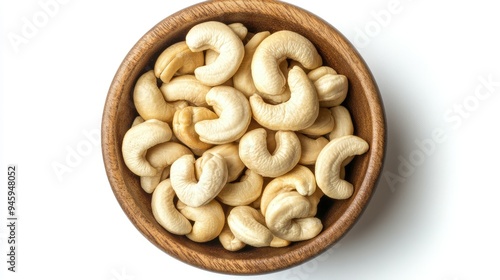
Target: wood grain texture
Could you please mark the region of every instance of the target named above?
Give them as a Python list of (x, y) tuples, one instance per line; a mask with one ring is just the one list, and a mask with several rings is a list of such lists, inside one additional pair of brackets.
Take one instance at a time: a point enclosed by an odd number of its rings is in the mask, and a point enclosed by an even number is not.
[[(263, 0), (222, 0), (205, 2), (187, 8), (169, 16), (148, 31), (132, 48), (117, 71), (109, 89), (102, 117), (102, 152), (109, 182), (116, 197), (124, 212), (135, 226), (148, 240), (173, 257), (202, 269), (229, 274), (260, 274), (289, 268), (304, 262), (326, 250), (341, 239), (355, 223), (364, 210), (372, 195), (381, 172), (385, 152), (386, 124), (382, 101), (374, 79), (362, 58), (344, 36), (328, 23), (314, 15), (298, 7), (277, 1)], [(307, 241), (297, 242), (285, 248), (255, 248), (249, 247), (237, 252), (230, 252), (224, 249), (217, 240), (201, 244), (193, 242), (185, 237), (170, 234), (155, 221), (151, 209), (151, 196), (143, 191), (139, 184), (139, 178), (129, 171), (125, 165), (121, 153), (122, 139), (137, 114), (133, 106), (132, 91), (135, 82), (142, 73), (151, 68), (155, 59), (161, 51), (171, 44), (182, 40), (189, 29), (196, 24), (210, 20), (215, 20), (227, 23), (241, 22), (252, 32), (265, 31), (292, 30), (305, 36), (315, 44), (325, 64), (332, 67), (340, 73), (346, 75), (349, 81), (349, 89), (348, 96), (344, 104), (351, 112), (356, 134), (366, 140), (370, 145), (370, 150), (366, 154), (356, 157), (348, 166), (346, 178), (355, 185), (355, 192), (350, 199), (339, 201), (324, 198), (320, 203), (318, 214), (324, 225), (324, 230), (315, 238)]]

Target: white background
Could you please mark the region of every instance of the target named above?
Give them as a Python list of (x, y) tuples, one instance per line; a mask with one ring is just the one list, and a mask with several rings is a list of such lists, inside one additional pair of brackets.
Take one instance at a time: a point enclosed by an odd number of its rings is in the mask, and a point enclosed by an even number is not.
[[(385, 105), (388, 128), (388, 141), (385, 165), (378, 187), (366, 211), (354, 228), (335, 246), (317, 258), (302, 265), (283, 271), (244, 279), (434, 279), (442, 280), (500, 279), (500, 197), (499, 168), (500, 74), (499, 7), (492, 1), (440, 1), (420, 0), (332, 1), (328, 7), (325, 2), (306, 0), (289, 1), (312, 12), (334, 25), (356, 46), (375, 76)], [(5, 217), (0, 230), (1, 258), (0, 279), (101, 279), (110, 280), (169, 279), (174, 271), (189, 279), (233, 279), (237, 277), (208, 272), (182, 263), (156, 248), (137, 231), (122, 211), (112, 193), (104, 169), (99, 140), (101, 117), (108, 87), (121, 61), (136, 41), (155, 24), (172, 13), (200, 1), (126, 1), (27, 0), (1, 2), (1, 142), (1, 217)], [(10, 163), (18, 165), (18, 244), (16, 273), (7, 271), (6, 170)], [(57, 3), (48, 10), (43, 3)]]

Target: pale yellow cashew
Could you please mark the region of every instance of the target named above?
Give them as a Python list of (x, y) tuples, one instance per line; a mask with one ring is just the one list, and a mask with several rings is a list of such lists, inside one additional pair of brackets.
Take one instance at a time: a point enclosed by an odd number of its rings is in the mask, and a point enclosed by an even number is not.
[(247, 99), (242, 93), (234, 88), (226, 86), (215, 86), (206, 95), (206, 101), (208, 105), (212, 106), (219, 118), (210, 120), (202, 120), (194, 125), (196, 133), (200, 136), (200, 140), (206, 143), (215, 144), (223, 144), (232, 142), (240, 138), (246, 132), (251, 120), (251, 110)]
[(191, 28), (186, 37), (186, 42), (191, 51), (196, 52), (201, 52), (210, 48), (220, 54), (215, 61), (207, 65), (201, 66), (195, 69), (194, 73), (197, 79), (206, 85), (211, 86), (221, 85), (232, 77), (236, 72), (239, 67), (244, 55), (244, 48), (242, 40), (235, 34), (233, 30), (224, 23), (213, 21), (209, 21), (198, 24)]
[(183, 215), (189, 220), (193, 221), (192, 229), (191, 232), (186, 235), (190, 240), (201, 243), (211, 241), (219, 236), (225, 224), (225, 215), (222, 207), (216, 200), (212, 200), (206, 204), (198, 207), (194, 207), (186, 205), (180, 199), (177, 203), (177, 207), (182, 215)]
[(182, 108), (188, 106), (187, 102), (183, 102), (176, 105), (168, 103), (164, 98), (160, 90), (157, 85), (156, 78), (152, 70), (151, 70), (141, 75), (135, 85), (133, 93), (133, 98), (135, 107), (141, 117), (146, 120), (151, 119), (157, 119), (164, 122), (171, 122), (175, 113), (178, 108)]
[(184, 235), (190, 233), (192, 229), (191, 222), (179, 212), (174, 203), (175, 193), (171, 185), (170, 179), (166, 179), (159, 183), (152, 195), (151, 207), (153, 215), (157, 222), (164, 228), (171, 233), (179, 235)]
[[(229, 26), (237, 36), (242, 40), (247, 36), (248, 32), (247, 28), (241, 23), (231, 23), (233, 24), (228, 24), (228, 28)], [(220, 54), (216, 51), (212, 49), (209, 49), (205, 51), (205, 64), (207, 65), (212, 63), (216, 60), (219, 55)]]
[(274, 105), (265, 103), (260, 95), (256, 94), (250, 97), (250, 104), (254, 118), (258, 123), (267, 128), (274, 130), (289, 130), (296, 131), (304, 129), (312, 125), (318, 117), (319, 111), (319, 104), (317, 95), (313, 85), (303, 70), (299, 67), (295, 66), (289, 73), (288, 78), (289, 85), (291, 92), (291, 96), (289, 100), (280, 104)]
[(231, 210), (227, 218), (227, 222), (229, 227), (237, 239), (245, 243), (254, 247), (264, 247), (270, 245), (274, 237), (270, 230), (266, 227), (265, 218), (259, 211), (249, 206), (237, 206)]
[(158, 170), (157, 174), (153, 176), (141, 176), (141, 187), (148, 193), (152, 193), (157, 185), (161, 180), (166, 178), (169, 174), (169, 169), (167, 169), (176, 159), (183, 155), (192, 153), (187, 147), (181, 144), (174, 142), (169, 141), (164, 143), (159, 144), (149, 149), (146, 154), (146, 160), (154, 167)]
[(331, 67), (327, 66), (322, 66), (318, 67), (308, 72), (308, 76), (313, 82), (317, 80), (323, 76), (329, 74), (330, 74), (334, 75), (338, 73)]
[(170, 102), (173, 101), (186, 101), (193, 105), (201, 107), (208, 107), (205, 98), (206, 94), (212, 88), (203, 84), (192, 75), (181, 75), (183, 76), (174, 77), (170, 82), (162, 84), (160, 87), (162, 93), (165, 100)]
[(252, 76), (251, 71), (251, 64), (253, 56), (258, 45), (267, 37), (271, 34), (269, 31), (264, 31), (256, 34), (250, 39), (244, 47), (245, 51), (245, 55), (239, 68), (233, 77), (233, 81), (234, 87), (243, 93), (247, 98), (257, 92)]
[(240, 240), (236, 238), (234, 234), (232, 232), (227, 223), (226, 222), (221, 232), (218, 237), (221, 244), (226, 250), (231, 251), (236, 251), (240, 250), (246, 246), (246, 244)]
[(141, 176), (140, 179), (140, 184), (143, 190), (148, 193), (152, 193), (161, 181), (165, 180), (165, 179), (169, 178), (170, 172), (170, 167), (168, 166), (163, 169), (158, 169), (158, 174), (153, 176)]
[(195, 107), (189, 106), (175, 112), (172, 126), (173, 132), (177, 139), (187, 146), (192, 150), (195, 155), (201, 155), (205, 151), (213, 146), (213, 144), (206, 143), (200, 140), (200, 136), (196, 133), (195, 128), (195, 124), (202, 120), (215, 119), (218, 117), (216, 113), (207, 108), (203, 107)]
[(329, 140), (332, 140), (339, 137), (349, 135), (353, 135), (354, 131), (353, 123), (348, 109), (341, 105), (330, 108), (330, 110), (334, 119), (335, 123), (334, 129), (330, 132), (328, 136)]
[(122, 145), (122, 153), (125, 164), (133, 173), (139, 176), (155, 176), (159, 171), (147, 161), (145, 157), (147, 150), (156, 145), (171, 140), (172, 132), (169, 125), (165, 122), (154, 119), (148, 120), (133, 126), (125, 133)]
[(316, 88), (321, 107), (331, 107), (339, 105), (344, 101), (347, 95), (348, 89), (348, 81), (346, 76), (338, 74), (333, 68), (326, 66), (322, 66), (315, 69), (308, 73), (308, 77), (312, 80)]
[(309, 137), (298, 132), (297, 135), (301, 145), (301, 156), (299, 160), (299, 164), (306, 165), (311, 165), (315, 163), (318, 156), (321, 150), (328, 144), (329, 140), (324, 137), (319, 137), (315, 139)]
[(248, 205), (250, 204), (259, 198), (262, 192), (263, 184), (263, 180), (262, 176), (258, 174), (254, 171), (248, 168), (245, 173), (242, 177), (239, 182), (227, 183), (217, 196), (217, 199), (225, 205), (234, 206)]
[[(239, 178), (245, 168), (244, 164), (241, 160), (239, 156), (239, 149), (237, 143), (229, 143), (215, 146), (211, 148), (204, 152), (204, 153), (218, 154), (222, 156), (226, 162), (228, 169), (228, 182), (231, 182)], [(201, 169), (198, 164), (196, 167), (197, 177), (201, 174)]]
[(274, 33), (263, 40), (259, 45), (255, 51), (252, 62), (252, 74), (255, 85), (258, 91), (270, 95), (277, 95), (282, 93), (286, 87), (286, 79), (284, 75), (280, 70), (279, 66), (282, 61), (288, 58), (297, 61), (303, 66), (308, 69), (313, 69), (322, 65), (322, 59), (315, 47), (307, 38), (295, 32), (286, 30), (282, 30)]
[(261, 175), (267, 177), (276, 177), (284, 174), (293, 169), (300, 159), (301, 149), (299, 140), (295, 133), (290, 131), (280, 131), (276, 132), (276, 150), (271, 154), (267, 147), (266, 134), (266, 130), (262, 128), (258, 128), (248, 132), (240, 139), (239, 146), (239, 154), (241, 159), (246, 166)]
[(303, 196), (295, 191), (279, 193), (269, 204), (265, 216), (266, 224), (271, 232), (278, 237), (290, 241), (299, 241), (311, 239), (319, 234), (323, 227), (321, 220), (310, 215), (312, 205), (308, 198)]
[(181, 75), (193, 73), (196, 68), (202, 66), (204, 62), (204, 57), (202, 52), (192, 52), (187, 45), (185, 41), (181, 41), (170, 46), (161, 53), (155, 62), (154, 69), (155, 76), (161, 79), (163, 83), (168, 83), (175, 74)]
[(352, 135), (348, 135), (333, 139), (323, 149), (318, 156), (315, 166), (315, 175), (318, 187), (323, 191), (326, 196), (335, 199), (347, 199), (353, 194), (354, 188), (352, 184), (345, 180), (341, 179), (341, 174), (344, 161), (350, 157), (363, 154), (369, 149), (368, 143), (360, 137)]
[(226, 184), (228, 174), (226, 162), (219, 154), (204, 154), (204, 161), (202, 164), (202, 172), (199, 180), (196, 180), (195, 169), (195, 160), (193, 155), (189, 154), (180, 157), (170, 166), (170, 177), (172, 186), (180, 200), (191, 207), (198, 207), (208, 203), (215, 198)]
[(265, 186), (264, 190), (263, 190), (260, 202), (260, 207), (262, 214), (266, 215), (266, 213), (269, 203), (279, 194), (285, 192), (296, 191), (304, 196), (310, 196), (315, 192), (316, 188), (316, 183), (314, 173), (310, 169), (306, 167), (301, 165), (297, 165), (289, 172), (281, 176), (275, 178)]
[(144, 118), (140, 117), (142, 116), (136, 116), (138, 117), (134, 118), (133, 123), (132, 121), (131, 127), (141, 123), (145, 121)]
[(332, 114), (330, 110), (326, 108), (319, 108), (319, 113), (317, 118), (314, 123), (310, 126), (306, 128), (299, 131), (300, 132), (307, 135), (312, 136), (320, 136), (325, 135), (329, 133), (333, 130), (335, 125), (335, 121)]

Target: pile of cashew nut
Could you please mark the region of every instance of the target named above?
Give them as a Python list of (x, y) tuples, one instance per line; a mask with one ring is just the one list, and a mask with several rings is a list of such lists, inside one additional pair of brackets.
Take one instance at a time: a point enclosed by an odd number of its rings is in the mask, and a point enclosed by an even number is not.
[(153, 214), (158, 223), (170, 233), (186, 236), (195, 242), (207, 242), (217, 238), (226, 250), (237, 251), (246, 246), (261, 247), (265, 246), (278, 247), (286, 246), (292, 242), (310, 239), (318, 235), (323, 229), (322, 221), (316, 216), (319, 199), (347, 199), (353, 194), (353, 185), (344, 179), (345, 167), (356, 155), (364, 154), (369, 148), (367, 141), (355, 135), (349, 111), (342, 104), (348, 92), (348, 79), (330, 67), (323, 65), (322, 58), (309, 40), (295, 32), (284, 30), (272, 33), (267, 31), (252, 33), (241, 23), (227, 24), (211, 21), (197, 24), (187, 33), (185, 40), (167, 47), (156, 60), (154, 68), (142, 74), (135, 84), (133, 99), (138, 115), (123, 139), (122, 151), (125, 164), (132, 172), (140, 177), (140, 184), (144, 191), (152, 195), (151, 203)]

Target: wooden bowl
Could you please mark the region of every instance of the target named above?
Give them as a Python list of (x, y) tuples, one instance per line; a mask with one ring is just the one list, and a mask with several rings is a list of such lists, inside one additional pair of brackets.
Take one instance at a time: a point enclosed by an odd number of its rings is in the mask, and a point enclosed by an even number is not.
[[(385, 119), (382, 101), (375, 82), (366, 64), (351, 44), (331, 25), (313, 14), (295, 6), (277, 1), (261, 0), (252, 1), (244, 0), (231, 1), (210, 1), (194, 5), (169, 16), (160, 22), (144, 35), (132, 48), (121, 64), (111, 84), (105, 104), (102, 121), (102, 150), (106, 171), (112, 189), (124, 212), (140, 232), (152, 243), (173, 257), (199, 268), (215, 272), (231, 274), (261, 274), (288, 268), (304, 262), (320, 254), (338, 241), (354, 224), (370, 200), (381, 171), (385, 152)], [(366, 140), (370, 146), (369, 152), (357, 157), (348, 165), (345, 178), (355, 186), (355, 193), (347, 200), (322, 199), (319, 205), (318, 217), (322, 220), (325, 229), (316, 237), (307, 241), (296, 242), (287, 247), (279, 248), (255, 248), (248, 246), (241, 251), (231, 252), (224, 249), (217, 239), (207, 243), (196, 243), (183, 236), (170, 234), (156, 222), (151, 209), (151, 195), (144, 192), (140, 186), (138, 177), (128, 170), (121, 154), (122, 139), (137, 114), (132, 101), (132, 93), (134, 85), (139, 76), (152, 66), (159, 53), (173, 43), (184, 40), (186, 33), (193, 25), (210, 20), (215, 20), (227, 23), (241, 22), (252, 32), (268, 30), (272, 32), (285, 29), (297, 32), (305, 36), (316, 45), (325, 65), (331, 66), (341, 74), (346, 75), (349, 81), (349, 90), (347, 99), (343, 103), (351, 112), (356, 134)]]

